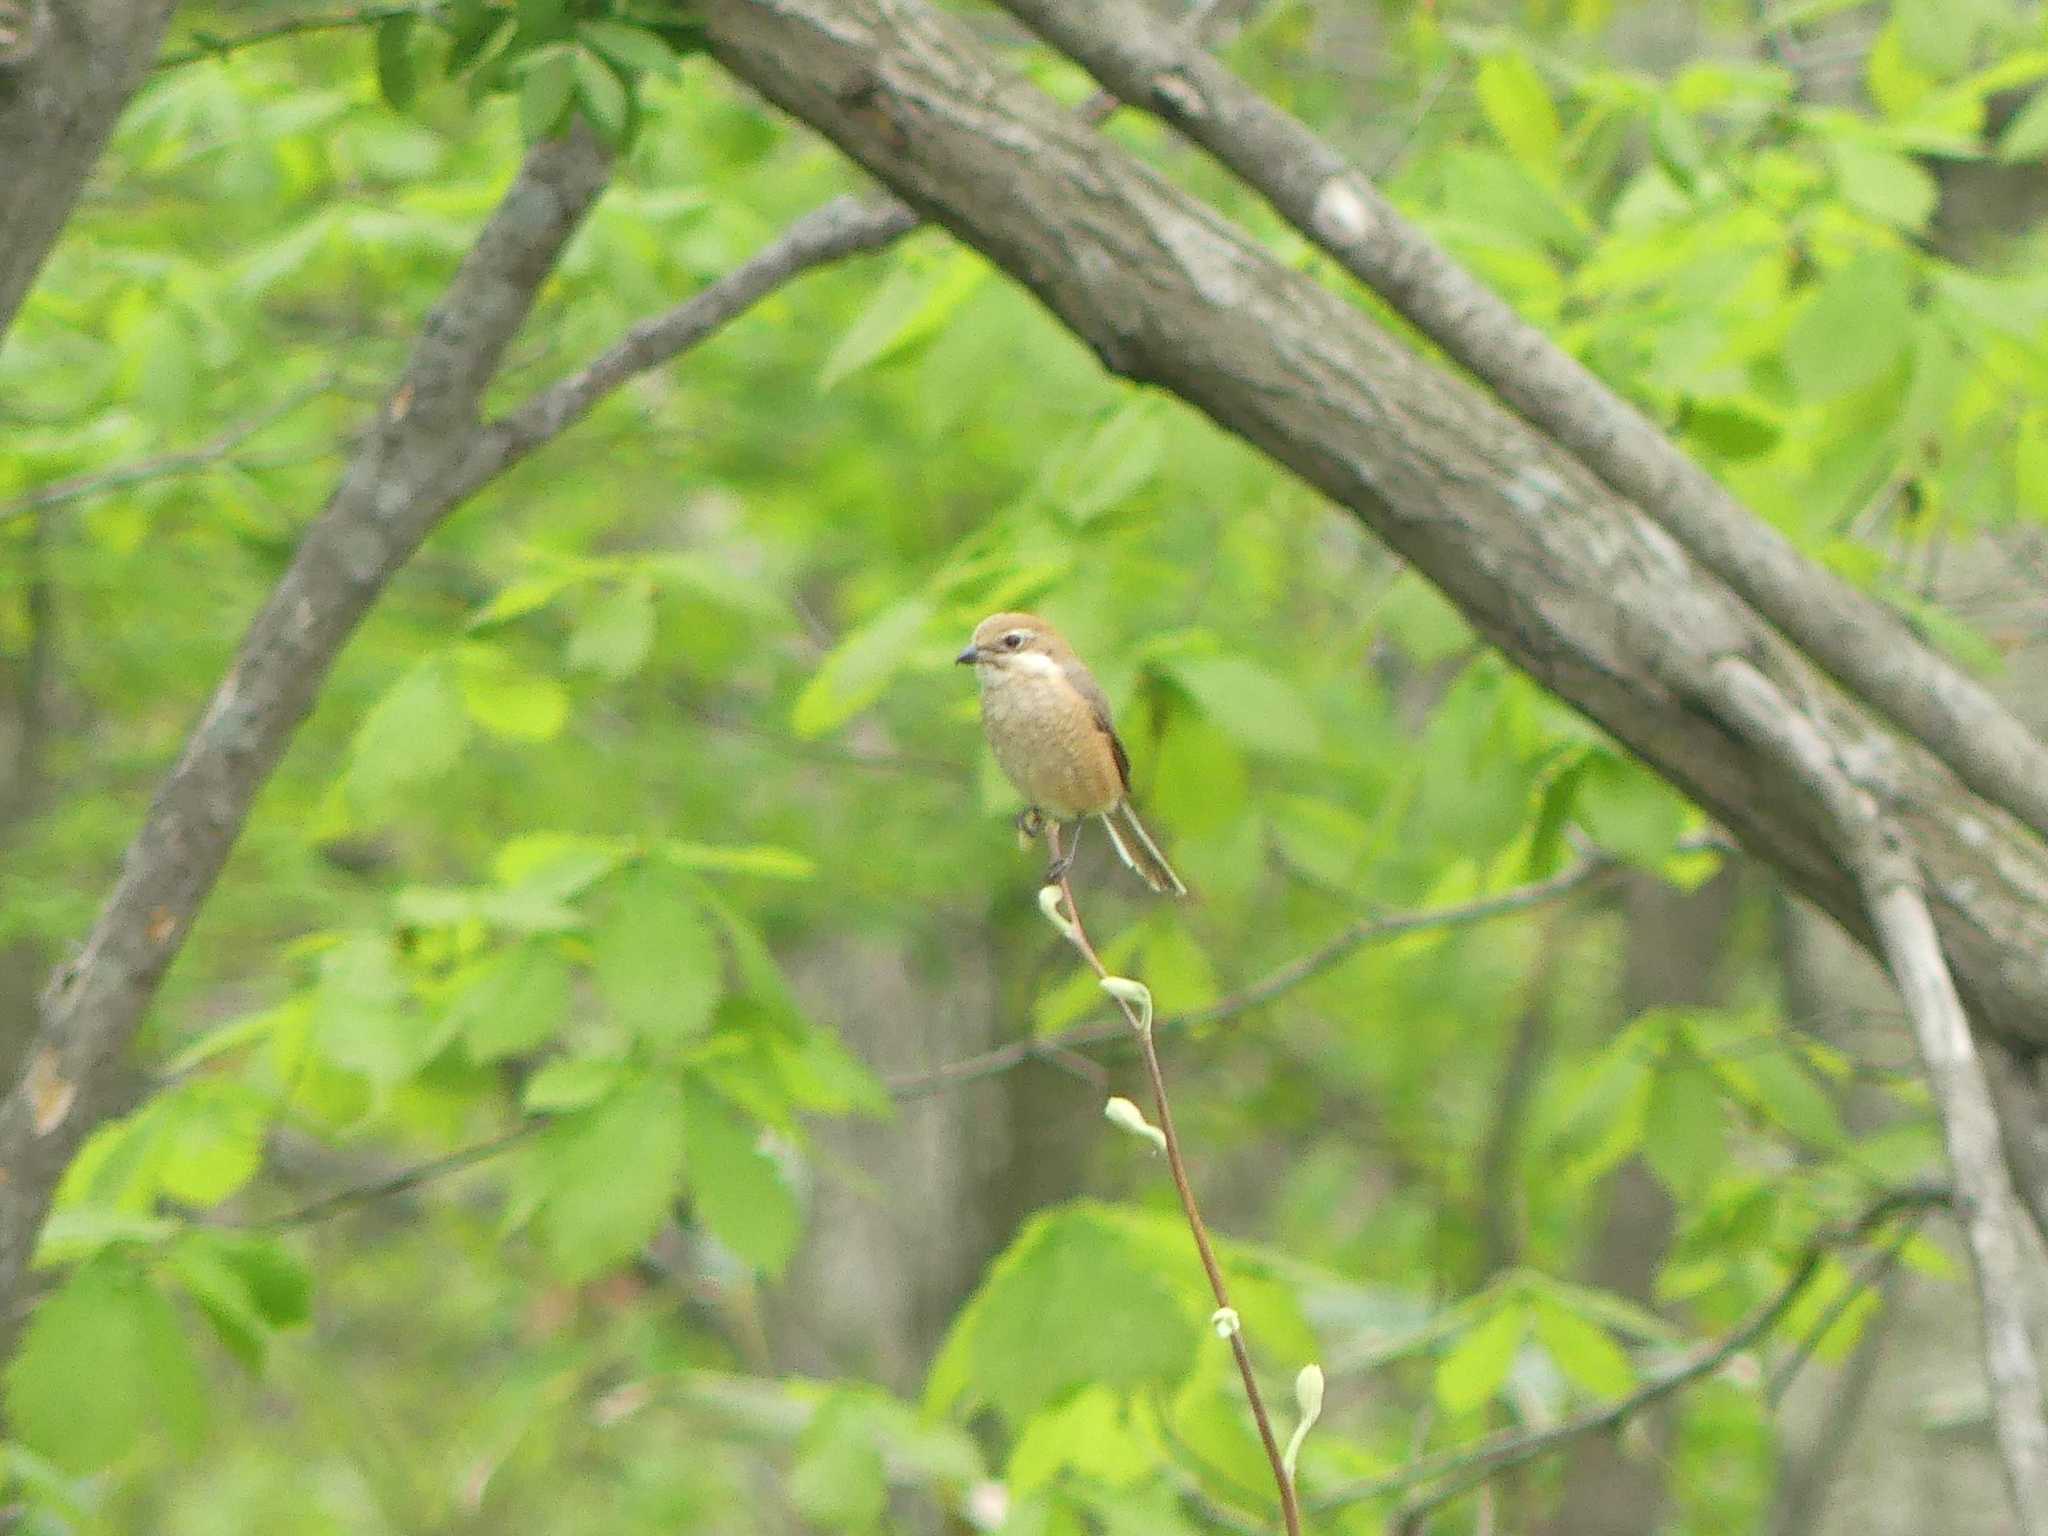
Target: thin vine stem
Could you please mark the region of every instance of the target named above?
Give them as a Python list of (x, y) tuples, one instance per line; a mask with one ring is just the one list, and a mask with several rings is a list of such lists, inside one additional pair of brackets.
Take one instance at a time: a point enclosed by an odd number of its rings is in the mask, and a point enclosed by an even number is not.
[[(1185, 1167), (1149, 1019), (1142, 1019), (1127, 999), (1111, 993), (1139, 1041), (1172, 1178), (1216, 1305), (1236, 1317), (1225, 1280)], [(1241, 1319), (1231, 1327), (1228, 1338), (1278, 1491), (1286, 1536), (1301, 1536), (1300, 1511), (1293, 1478), (1289, 1473), (1254, 1371)], [(1062, 868), (1062, 845), (1057, 822), (1049, 828), (1054, 867), (1062, 870), (1054, 882), (1060, 892), (1069, 926), (1067, 936), (1099, 978), (1111, 977), (1087, 934), (1072, 889), (1069, 872)]]

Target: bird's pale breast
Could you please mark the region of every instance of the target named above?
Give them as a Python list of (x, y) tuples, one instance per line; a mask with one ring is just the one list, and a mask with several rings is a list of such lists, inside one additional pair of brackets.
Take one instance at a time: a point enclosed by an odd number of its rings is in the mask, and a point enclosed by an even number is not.
[(1017, 670), (988, 680), (982, 695), (983, 725), (1000, 767), (1029, 803), (1062, 820), (1107, 811), (1122, 797), (1122, 784), (1106, 734), (1095, 722), (1093, 710), (1065, 679), (1055, 673)]

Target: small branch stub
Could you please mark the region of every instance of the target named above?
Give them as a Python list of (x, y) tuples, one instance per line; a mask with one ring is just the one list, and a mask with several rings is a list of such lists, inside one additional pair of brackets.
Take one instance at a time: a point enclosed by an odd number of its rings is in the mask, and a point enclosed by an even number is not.
[(1107, 1100), (1104, 1107), (1104, 1118), (1120, 1129), (1151, 1144), (1156, 1152), (1163, 1153), (1166, 1149), (1166, 1138), (1162, 1131), (1148, 1122), (1135, 1102), (1125, 1097), (1115, 1096)]

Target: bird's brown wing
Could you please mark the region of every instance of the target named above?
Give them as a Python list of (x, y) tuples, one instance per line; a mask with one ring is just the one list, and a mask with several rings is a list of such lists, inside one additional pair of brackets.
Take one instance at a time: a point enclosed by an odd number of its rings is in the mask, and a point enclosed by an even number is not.
[(1088, 669), (1077, 659), (1069, 659), (1064, 665), (1065, 678), (1091, 708), (1094, 724), (1107, 738), (1123, 789), (1128, 793), (1130, 786), (1129, 760), (1125, 749), (1113, 726), (1108, 700)]

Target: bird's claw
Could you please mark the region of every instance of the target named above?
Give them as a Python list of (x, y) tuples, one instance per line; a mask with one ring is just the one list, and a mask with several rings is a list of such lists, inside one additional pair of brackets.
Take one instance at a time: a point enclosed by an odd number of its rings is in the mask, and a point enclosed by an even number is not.
[(1034, 806), (1026, 808), (1018, 814), (1015, 824), (1020, 846), (1026, 846), (1041, 835), (1047, 823), (1045, 816), (1039, 808)]

